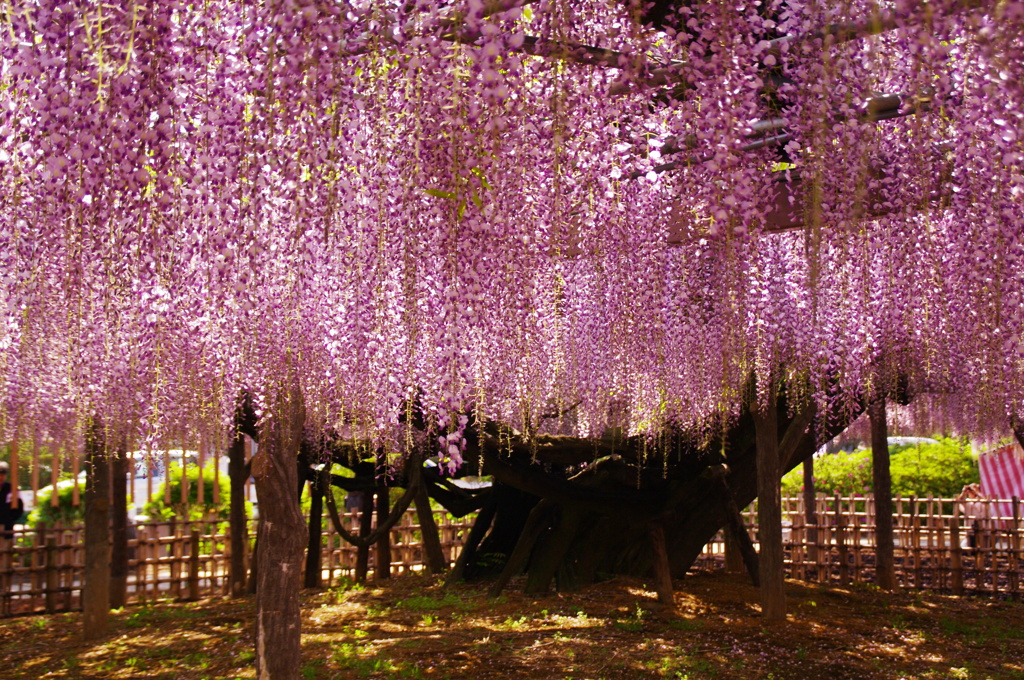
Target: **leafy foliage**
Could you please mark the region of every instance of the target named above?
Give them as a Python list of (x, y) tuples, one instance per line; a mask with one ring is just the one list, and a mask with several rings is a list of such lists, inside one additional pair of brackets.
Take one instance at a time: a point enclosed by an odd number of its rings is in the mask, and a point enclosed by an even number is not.
[[(53, 490), (52, 486), (40, 489), (37, 498), (37, 506), (29, 513), (28, 524), (33, 525), (41, 523), (49, 525), (62, 522), (66, 525), (78, 524), (84, 520), (84, 503), (80, 498), (80, 502), (77, 506), (73, 505), (74, 483), (69, 481), (59, 482), (57, 490), (58, 504), (55, 508), (52, 504)], [(79, 488), (80, 494), (84, 493), (84, 488)]]
[[(214, 472), (212, 464), (208, 464), (201, 469), (196, 465), (187, 465), (183, 477), (181, 464), (171, 466), (168, 477), (156, 490), (152, 499), (144, 508), (144, 513), (153, 519), (165, 520), (170, 518), (197, 520), (213, 515), (218, 519), (227, 519), (229, 515), (230, 493), (230, 483), (227, 475), (219, 475), (218, 503), (214, 503)], [(203, 504), (198, 503), (198, 484), (201, 472), (204, 489)], [(187, 502), (182, 502), (183, 479), (187, 479)], [(169, 484), (171, 503), (166, 502), (166, 491)], [(251, 508), (247, 508), (247, 514), (251, 513)]]
[[(954, 439), (940, 438), (936, 444), (890, 446), (890, 464), (893, 494), (899, 496), (924, 496), (931, 494), (937, 497), (951, 497), (959, 493), (964, 485), (980, 481), (978, 467), (969, 447)], [(863, 449), (849, 453), (841, 452), (815, 459), (814, 464), (815, 487), (819, 494), (863, 495), (873, 492), (871, 450)], [(783, 495), (798, 495), (803, 489), (802, 469), (797, 468), (783, 477)]]

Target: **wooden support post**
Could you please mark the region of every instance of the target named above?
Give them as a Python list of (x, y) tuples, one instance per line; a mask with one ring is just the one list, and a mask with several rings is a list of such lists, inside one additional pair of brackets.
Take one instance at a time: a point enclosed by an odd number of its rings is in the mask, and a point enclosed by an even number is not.
[(650, 523), (648, 530), (651, 543), (652, 553), (654, 584), (659, 604), (667, 606), (674, 606), (674, 592), (668, 555), (666, 547), (663, 525), (656, 521)]
[(45, 609), (47, 614), (55, 613), (57, 609), (57, 598), (59, 587), (59, 571), (57, 543), (56, 538), (51, 536), (46, 539), (45, 560)]
[[(375, 577), (376, 581), (391, 579), (391, 531), (384, 531), (376, 544)], [(376, 496), (377, 526), (383, 526), (387, 520), (390, 513), (389, 488), (385, 486), (378, 489)]]
[[(365, 538), (370, 534), (374, 508), (374, 500), (372, 491), (363, 490), (360, 494), (360, 511), (359, 536)], [(365, 582), (367, 578), (369, 565), (369, 555), (370, 547), (366, 545), (357, 546), (356, 562), (354, 573), (354, 580), (360, 583)]]
[(738, 574), (744, 571), (743, 559), (740, 550), (739, 544), (734, 533), (728, 524), (723, 529), (724, 570), (728, 573)]
[(475, 556), (478, 547), (492, 524), (496, 513), (497, 503), (493, 500), (482, 507), (470, 530), (469, 535), (456, 562), (445, 583), (445, 588), (449, 588), (462, 581), (466, 567)]
[(427, 491), (427, 483), (426, 479), (421, 479), (421, 483), (414, 500), (422, 539), (424, 555), (426, 559), (428, 571), (432, 574), (439, 574), (447, 569), (449, 562), (444, 553)]
[(310, 512), (308, 525), (309, 539), (307, 547), (304, 580), (304, 588), (320, 588), (322, 579), (322, 551), (323, 493), (332, 493), (330, 486), (330, 470), (326, 468), (313, 475), (309, 482), (310, 504)]
[[(761, 582), (759, 558), (751, 540), (742, 515), (736, 503), (727, 479), (723, 476), (721, 482), (723, 489), (724, 508), (726, 513), (726, 537), (734, 542), (741, 562), (745, 567), (755, 587), (759, 587)], [(781, 523), (780, 525), (780, 542), (781, 540)]]
[(495, 598), (499, 596), (504, 588), (512, 578), (522, 572), (526, 566), (534, 546), (538, 539), (550, 526), (554, 507), (554, 503), (547, 499), (543, 499), (534, 506), (528, 516), (519, 538), (500, 575), (488, 592), (489, 597)]
[(113, 456), (111, 468), (112, 490), (111, 517), (111, 565), (110, 608), (117, 609), (124, 607), (127, 602), (127, 586), (129, 567), (128, 542), (128, 513), (127, 494), (129, 465), (126, 448), (122, 445), (118, 447)]
[(86, 437), (85, 539), (85, 565), (82, 592), (83, 622), (83, 635), (86, 640), (92, 640), (107, 634), (110, 604), (111, 573), (110, 566), (110, 465), (107, 457), (103, 429), (97, 419), (88, 426)]
[(230, 490), (229, 501), (229, 522), (230, 556), (229, 570), (230, 594), (234, 597), (242, 597), (246, 592), (246, 554), (248, 541), (245, 508), (245, 484), (248, 477), (245, 458), (245, 436), (240, 432), (236, 432), (228, 451), (228, 466)]
[(885, 590), (895, 589), (893, 510), (889, 458), (885, 398), (880, 398), (870, 404), (868, 409), (871, 429), (873, 483), (875, 506), (876, 565), (876, 585)]
[(189, 542), (188, 576), (187, 580), (188, 586), (188, 601), (195, 601), (199, 599), (200, 595), (200, 534), (194, 527), (190, 529)]
[(753, 405), (756, 445), (759, 541), (760, 546), (759, 565), (762, 616), (771, 621), (785, 620), (786, 612), (781, 515), (780, 467), (779, 462), (777, 412), (774, 388), (769, 388), (766, 403)]

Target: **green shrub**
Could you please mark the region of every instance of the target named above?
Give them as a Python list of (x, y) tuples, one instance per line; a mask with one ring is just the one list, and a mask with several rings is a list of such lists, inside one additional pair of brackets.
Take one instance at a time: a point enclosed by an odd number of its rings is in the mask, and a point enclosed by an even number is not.
[[(895, 446), (890, 446), (890, 466), (893, 496), (913, 496), (924, 497), (930, 494), (936, 497), (952, 497), (959, 493), (964, 485), (979, 482), (978, 465), (968, 446), (957, 440), (941, 437), (936, 444), (927, 443)], [(814, 462), (815, 489), (818, 493), (833, 495), (837, 492), (843, 496), (864, 495), (873, 492), (871, 450), (860, 450), (848, 453), (841, 452), (816, 458)], [(802, 469), (798, 467), (783, 477), (783, 496), (797, 496), (803, 491)]]
[[(188, 480), (188, 489), (187, 504), (182, 502), (182, 468), (180, 464), (172, 465), (169, 470), (169, 475), (154, 492), (152, 499), (144, 508), (143, 512), (153, 520), (168, 520), (172, 518), (192, 520), (199, 520), (213, 515), (217, 519), (228, 519), (230, 503), (230, 482), (227, 475), (219, 475), (219, 503), (214, 504), (214, 469), (212, 462), (201, 469), (204, 489), (203, 505), (198, 504), (198, 484), (200, 476), (200, 468), (196, 465), (187, 465), (185, 473)], [(165, 498), (168, 485), (170, 489), (170, 504), (166, 503)], [(247, 516), (251, 515), (251, 508), (246, 505)]]
[(74, 483), (71, 479), (58, 483), (57, 493), (58, 503), (56, 507), (51, 505), (53, 489), (51, 485), (39, 490), (37, 498), (37, 506), (29, 513), (28, 524), (34, 526), (38, 524), (52, 525), (59, 521), (67, 525), (79, 524), (84, 520), (84, 483), (80, 487), (80, 502), (78, 506), (73, 506)]
[(891, 448), (891, 471), (894, 495), (923, 497), (929, 494), (947, 498), (956, 496), (966, 484), (981, 482), (977, 460), (972, 456), (969, 444), (953, 439), (941, 438), (937, 444), (905, 445)]

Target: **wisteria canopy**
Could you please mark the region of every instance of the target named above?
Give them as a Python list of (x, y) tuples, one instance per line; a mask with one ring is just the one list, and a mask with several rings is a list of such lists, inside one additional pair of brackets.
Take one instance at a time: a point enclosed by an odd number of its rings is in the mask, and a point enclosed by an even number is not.
[(471, 0), (467, 3), (316, 0), (104, 3), (87, 0), (17, 0), (3, 4), (0, 44), (0, 409), (5, 436), (70, 441), (88, 416), (138, 445), (225, 435), (244, 392), (264, 411), (283, 381), (299, 380), (309, 424), (339, 429), (401, 452), (409, 408), (421, 409), (441, 440), (438, 451), (456, 465), (466, 422), (497, 421), (529, 433), (544, 413), (573, 410), (569, 426), (582, 436), (599, 434), (614, 414), (635, 434), (679, 424), (704, 432), (735, 415), (752, 374), (761, 388), (781, 383), (835, 409), (898, 379), (920, 393), (942, 394), (963, 427), (998, 428), (1024, 409), (1024, 199), (1024, 3), (951, 0), (637, 3), (620, 0)]

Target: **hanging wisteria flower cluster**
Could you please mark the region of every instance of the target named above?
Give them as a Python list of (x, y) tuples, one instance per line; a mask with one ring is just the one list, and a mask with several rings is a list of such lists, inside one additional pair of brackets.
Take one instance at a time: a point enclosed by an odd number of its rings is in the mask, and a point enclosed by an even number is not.
[(7, 4), (0, 44), (0, 407), (5, 437), (72, 438), (83, 418), (97, 416), (130, 442), (178, 441), (225, 430), (244, 391), (263, 409), (282, 380), (297, 375), (311, 422), (400, 448), (411, 404), (426, 415), (447, 464), (457, 466), (469, 415), (531, 431), (540, 414), (573, 405), (571, 425), (582, 435), (599, 434), (613, 415), (625, 413), (630, 430), (655, 432), (669, 423), (713, 423), (736, 410), (749, 379), (804, 390), (806, 398), (854, 403), (901, 380), (918, 393), (946, 394), (963, 427), (999, 427), (1024, 408), (1021, 390), (1024, 362), (1024, 136), (1024, 3), (953, 0), (694, 2), (473, 0), (463, 3), (316, 0), (105, 3), (91, 0), (36, 0)]

